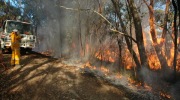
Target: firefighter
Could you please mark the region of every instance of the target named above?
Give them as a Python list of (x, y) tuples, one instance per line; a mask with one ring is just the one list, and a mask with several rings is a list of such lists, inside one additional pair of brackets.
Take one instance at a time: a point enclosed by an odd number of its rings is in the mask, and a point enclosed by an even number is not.
[(20, 42), (21, 38), (20, 34), (19, 34), (17, 29), (14, 29), (12, 33), (10, 34), (11, 40), (11, 45), (12, 55), (11, 62), (11, 66), (17, 66), (15, 65), (20, 66)]

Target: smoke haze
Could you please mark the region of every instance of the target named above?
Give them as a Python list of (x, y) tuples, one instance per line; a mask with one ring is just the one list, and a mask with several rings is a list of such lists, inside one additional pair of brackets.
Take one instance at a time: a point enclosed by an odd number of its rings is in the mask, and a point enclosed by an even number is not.
[(93, 0), (77, 0), (70, 2), (70, 0), (59, 1), (55, 0), (51, 1), (47, 0), (43, 0), (42, 3), (43, 10), (44, 12), (43, 16), (46, 18), (42, 21), (40, 26), (38, 26), (37, 33), (39, 41), (37, 42), (37, 46), (35, 50), (42, 52), (48, 50), (52, 52), (52, 56), (56, 57), (60, 57), (70, 55), (75, 57), (88, 55), (89, 51), (96, 47), (98, 40), (93, 38), (94, 36), (92, 35), (99, 35), (94, 32), (94, 31), (96, 27), (93, 26), (97, 26), (100, 28), (95, 31), (100, 31), (101, 26), (97, 25), (101, 23), (98, 21), (99, 17), (91, 11), (87, 10), (83, 11), (76, 11), (72, 9), (70, 9), (62, 8), (61, 6), (69, 8), (80, 9), (78, 8), (85, 9), (90, 9), (99, 11), (98, 10), (98, 5), (96, 2), (95, 4)]

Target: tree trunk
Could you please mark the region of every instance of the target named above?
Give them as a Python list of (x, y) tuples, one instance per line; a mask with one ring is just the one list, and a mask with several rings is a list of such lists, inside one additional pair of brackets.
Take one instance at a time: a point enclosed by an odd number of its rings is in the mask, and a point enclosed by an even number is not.
[[(80, 44), (79, 52), (80, 50), (79, 54), (81, 55), (79, 55), (80, 57), (85, 55), (82, 41), (82, 31), (81, 33), (82, 29), (81, 24), (82, 24), (81, 19), (81, 13), (82, 12), (78, 11), (78, 20), (79, 30), (78, 34), (79, 32), (78, 37), (79, 35), (78, 40)], [(80, 9), (80, 2), (81, 1), (77, 0), (78, 2), (78, 9)]]
[[(127, 33), (126, 28), (121, 17), (122, 15), (120, 11), (120, 9), (118, 5), (116, 0), (111, 0), (114, 6), (115, 10), (120, 22), (120, 24), (122, 28), (123, 33), (128, 34), (128, 31)], [(131, 45), (130, 41), (128, 37), (125, 37), (125, 38), (127, 45), (128, 49), (131, 54), (132, 55), (137, 67), (137, 69), (140, 69), (141, 67), (141, 65), (135, 52), (131, 47)]]
[(168, 16), (170, 3), (170, 0), (167, 0), (166, 3), (165, 15), (164, 20), (163, 30), (162, 34), (162, 38), (161, 42), (162, 44), (165, 40), (164, 41), (165, 37), (165, 36), (167, 32), (167, 26)]
[[(132, 18), (129, 7), (128, 6), (127, 1), (126, 3), (126, 7), (127, 9), (130, 22), (128, 23), (130, 23), (129, 26), (129, 31), (131, 38), (132, 36)], [(134, 76), (137, 76), (136, 68), (134, 67), (133, 66), (134, 72)], [(131, 41), (131, 47), (133, 50), (133, 41), (131, 39), (130, 43)], [(131, 50), (131, 52), (132, 52), (132, 51)]]
[(154, 11), (154, 0), (150, 0), (150, 5), (148, 6), (149, 12), (149, 16), (151, 17), (149, 17), (150, 31), (152, 38), (154, 44), (157, 44), (157, 40), (156, 35), (155, 26), (154, 22), (155, 24)]
[(146, 53), (143, 39), (143, 35), (141, 22), (139, 14), (136, 7), (135, 6), (134, 1), (132, 0), (127, 0), (129, 4), (130, 10), (133, 18), (135, 29), (136, 36), (136, 40), (138, 40), (137, 43), (139, 53), (140, 57), (141, 63), (142, 66), (147, 67), (149, 66), (148, 63), (149, 65)]
[(177, 53), (178, 55), (177, 50), (177, 36), (178, 38), (177, 27), (176, 23), (177, 17), (177, 6), (174, 0), (172, 0), (172, 2), (174, 9), (174, 58), (173, 62), (174, 70), (174, 81), (176, 81), (176, 69), (177, 61), (176, 63), (177, 59)]
[(149, 19), (150, 31), (152, 38), (155, 50), (161, 65), (161, 67), (163, 70), (168, 67), (168, 65), (165, 57), (163, 56), (162, 51), (162, 45), (158, 45), (157, 42), (156, 34), (155, 27), (154, 22), (155, 24), (154, 11), (154, 0), (150, 0), (150, 5), (148, 5), (148, 3), (144, 0), (143, 0), (144, 2), (147, 6), (149, 10), (149, 14), (150, 18)]
[(122, 53), (121, 55), (122, 51), (122, 41), (117, 35), (117, 39), (119, 50), (119, 70), (121, 71), (123, 67), (124, 71), (125, 69), (122, 62)]
[(150, 31), (152, 39), (154, 44), (157, 44), (157, 41), (155, 28), (154, 21), (155, 23), (154, 12), (154, 0), (150, 0), (150, 5), (148, 5), (147, 1), (143, 0), (147, 6), (149, 10), (149, 19)]
[[(164, 49), (165, 54), (168, 60), (170, 56), (169, 52), (171, 52), (167, 49), (168, 45), (167, 44), (168, 44), (168, 42), (166, 42), (165, 38), (166, 39), (166, 34), (167, 34), (167, 23), (168, 23), (169, 6), (170, 6), (170, 0), (166, 0), (165, 16), (164, 16), (163, 32), (162, 32), (161, 41), (160, 41), (160, 45), (163, 46), (163, 44), (165, 49)], [(165, 45), (164, 45), (165, 44)]]
[(179, 40), (178, 49), (180, 53), (180, 0), (177, 0), (178, 7), (178, 11), (179, 13), (178, 12), (179, 16), (179, 21), (178, 28), (179, 26), (178, 31), (178, 36), (179, 34), (178, 38)]

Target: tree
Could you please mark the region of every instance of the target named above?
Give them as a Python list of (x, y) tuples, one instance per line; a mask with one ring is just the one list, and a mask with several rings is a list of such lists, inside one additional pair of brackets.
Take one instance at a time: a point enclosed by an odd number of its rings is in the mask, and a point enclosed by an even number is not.
[[(120, 11), (120, 7), (117, 0), (111, 0), (113, 4), (118, 18), (119, 18), (120, 24), (122, 28), (122, 32), (126, 34), (128, 34), (128, 33), (125, 26), (121, 17), (122, 17), (122, 13)], [(130, 52), (131, 54), (132, 52), (132, 55), (136, 64), (138, 70), (140, 70), (141, 65), (139, 60), (138, 59), (138, 58), (134, 50), (133, 51), (131, 47), (132, 43), (131, 45), (129, 38), (125, 37), (126, 42), (128, 47), (128, 49)]]
[(150, 0), (150, 4), (147, 3), (147, 1), (143, 0), (147, 6), (149, 10), (149, 14), (150, 18), (149, 16), (150, 31), (152, 39), (154, 44), (157, 44), (157, 41), (155, 28), (154, 22), (155, 24), (154, 11), (154, 0)]
[[(177, 23), (177, 13), (179, 12), (180, 14), (180, 4), (177, 3), (180, 3), (178, 0), (177, 1), (173, 0), (172, 1), (172, 2), (174, 9), (174, 20), (173, 24), (174, 30), (174, 58), (173, 62), (174, 70), (174, 81), (176, 81), (176, 72), (177, 58), (178, 50), (177, 52), (178, 43), (177, 45), (178, 40), (177, 42), (178, 36)], [(180, 25), (179, 23), (178, 28)]]
[(144, 0), (143, 0), (146, 5), (147, 5), (149, 12), (149, 17), (150, 15), (149, 19), (149, 23), (151, 36), (153, 41), (153, 45), (155, 49), (156, 53), (161, 65), (162, 69), (164, 69), (168, 67), (168, 65), (166, 59), (163, 55), (162, 50), (162, 45), (158, 45), (157, 40), (156, 32), (155, 25), (154, 10), (154, 0), (150, 0), (150, 4), (148, 4), (148, 2)]
[(167, 26), (168, 16), (169, 12), (170, 0), (167, 0), (166, 3), (165, 14), (164, 19), (164, 23), (163, 28), (162, 37), (163, 41), (160, 42), (164, 42), (165, 36), (167, 32)]
[(141, 21), (138, 11), (135, 5), (133, 0), (128, 0), (128, 2), (132, 16), (133, 18), (135, 30), (137, 43), (138, 48), (140, 56), (142, 66), (147, 67), (148, 67), (148, 62), (146, 53), (143, 39), (143, 35)]

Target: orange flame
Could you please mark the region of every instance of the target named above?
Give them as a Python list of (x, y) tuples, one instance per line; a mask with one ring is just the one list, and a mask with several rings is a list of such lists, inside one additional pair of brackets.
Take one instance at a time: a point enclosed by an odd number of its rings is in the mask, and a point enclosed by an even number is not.
[(117, 57), (117, 55), (115, 54), (116, 53), (109, 50), (103, 50), (105, 51), (100, 51), (96, 52), (95, 57), (99, 59), (99, 60), (111, 62), (111, 63), (115, 62), (115, 60)]
[(161, 69), (160, 63), (156, 55), (154, 54), (150, 54), (148, 57), (149, 61), (150, 69), (154, 70), (158, 70)]
[(103, 66), (101, 66), (100, 70), (104, 73), (106, 74), (104, 75), (108, 75), (110, 72), (111, 71), (107, 68)]

